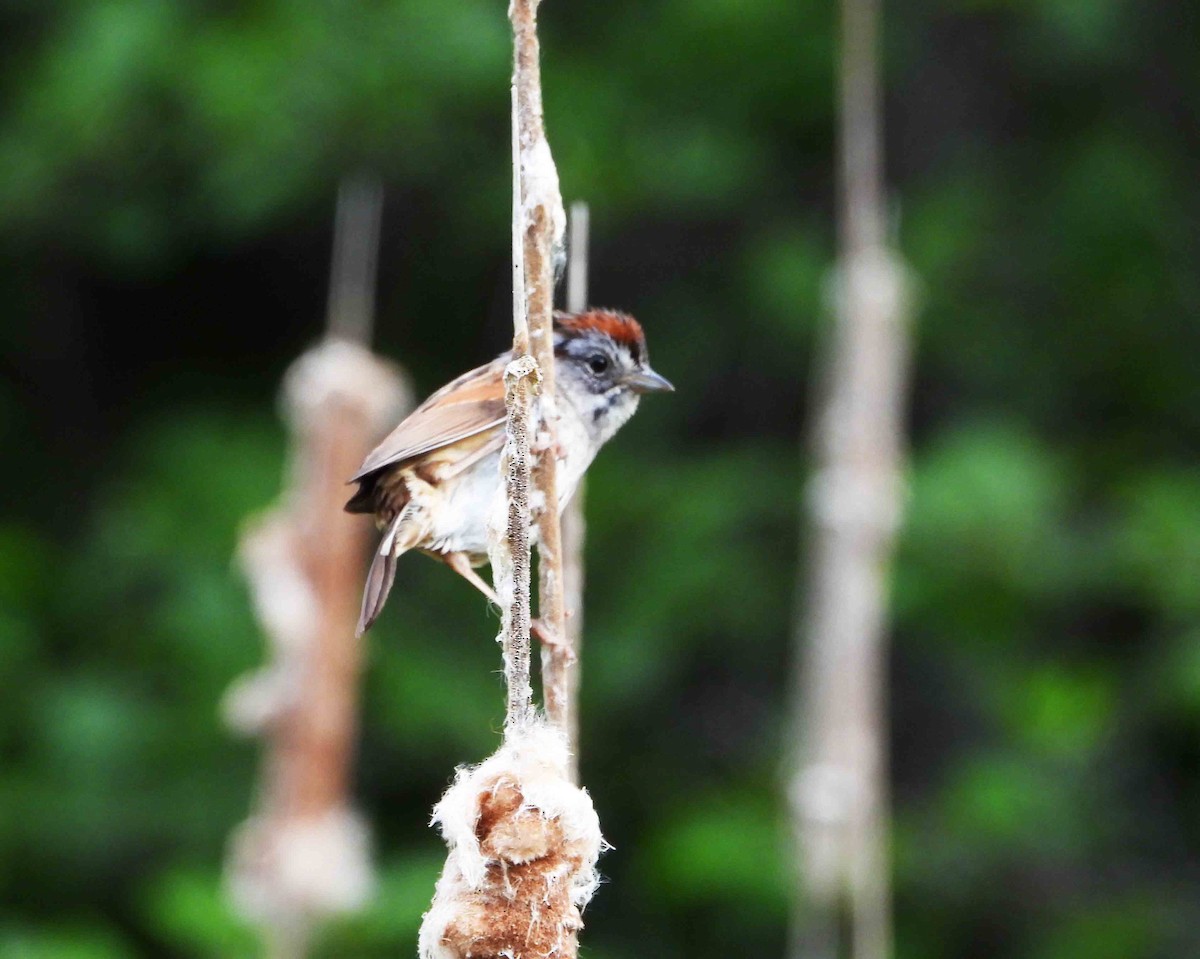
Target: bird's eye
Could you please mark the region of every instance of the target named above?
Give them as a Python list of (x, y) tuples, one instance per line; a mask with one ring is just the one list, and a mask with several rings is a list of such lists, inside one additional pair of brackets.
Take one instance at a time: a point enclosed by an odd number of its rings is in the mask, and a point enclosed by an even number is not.
[(588, 358), (587, 363), (592, 372), (596, 374), (602, 374), (609, 368), (609, 361), (607, 357), (601, 354), (594, 354)]

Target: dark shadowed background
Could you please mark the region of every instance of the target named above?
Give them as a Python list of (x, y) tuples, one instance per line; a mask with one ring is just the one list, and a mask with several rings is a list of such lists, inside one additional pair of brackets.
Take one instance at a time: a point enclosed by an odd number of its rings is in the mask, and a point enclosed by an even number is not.
[[(509, 35), (503, 0), (175, 0), (8, 0), (0, 5), (0, 441), (5, 454), (0, 533), (0, 958), (250, 957), (256, 940), (225, 908), (219, 884), (224, 840), (251, 804), (257, 753), (223, 729), (216, 710), (227, 684), (263, 658), (245, 587), (230, 562), (239, 524), (277, 495), (285, 443), (274, 400), (285, 366), (322, 332), (336, 181), (357, 169), (377, 172), (387, 185), (376, 342), (427, 391), (506, 346), (510, 333)], [(1129, 959), (1200, 954), (1200, 198), (1196, 5), (1168, 0), (897, 0), (886, 5), (887, 156), (899, 245), (921, 282), (911, 417), (911, 494), (895, 578), (891, 699), (897, 951), (901, 959)], [(646, 325), (654, 363), (679, 389), (649, 401), (591, 471), (582, 770), (614, 849), (601, 862), (609, 882), (588, 910), (584, 951), (597, 959), (769, 956), (783, 952), (789, 856), (781, 784), (806, 414), (833, 246), (833, 3), (787, 0), (547, 0), (542, 9), (547, 122), (566, 197), (592, 203), (592, 301), (633, 311)], [(357, 796), (374, 824), (381, 875), (375, 906), (329, 932), (324, 957), (408, 956), (444, 850), (425, 820), (456, 765), (491, 752), (504, 714), (494, 618), (474, 592), (433, 562), (406, 559), (392, 605), (370, 637)]]

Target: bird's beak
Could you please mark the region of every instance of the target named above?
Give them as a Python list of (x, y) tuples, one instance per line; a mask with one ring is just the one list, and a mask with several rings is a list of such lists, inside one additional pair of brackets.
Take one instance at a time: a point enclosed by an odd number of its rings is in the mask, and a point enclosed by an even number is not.
[(662, 392), (673, 392), (675, 388), (667, 379), (647, 367), (642, 370), (628, 374), (623, 379), (623, 384), (639, 394)]

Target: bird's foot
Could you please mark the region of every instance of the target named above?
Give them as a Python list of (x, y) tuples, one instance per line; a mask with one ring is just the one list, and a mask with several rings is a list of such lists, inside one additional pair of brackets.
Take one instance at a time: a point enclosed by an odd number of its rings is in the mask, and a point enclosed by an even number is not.
[(550, 650), (552, 654), (563, 658), (567, 665), (573, 665), (577, 660), (577, 656), (571, 643), (551, 629), (541, 618), (531, 619), (531, 634), (535, 636), (544, 648)]
[(557, 460), (563, 460), (567, 458), (567, 450), (561, 440), (552, 440), (549, 431), (543, 430), (536, 434), (531, 445), (531, 451), (534, 455), (538, 455), (553, 448)]

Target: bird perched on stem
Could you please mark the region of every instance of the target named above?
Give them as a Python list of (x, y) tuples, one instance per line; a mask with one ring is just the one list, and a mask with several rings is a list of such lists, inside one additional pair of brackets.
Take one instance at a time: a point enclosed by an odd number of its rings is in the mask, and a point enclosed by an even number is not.
[[(505, 436), (504, 370), (513, 357), (510, 351), (454, 380), (430, 396), (369, 454), (352, 481), (360, 487), (344, 507), (350, 513), (372, 513), (384, 534), (367, 577), (358, 629), (360, 635), (376, 621), (392, 588), (398, 556), (415, 549), (440, 559), (494, 602), (498, 601), (491, 587), (473, 569), (487, 562), (487, 521), (501, 486), (499, 460)], [(554, 320), (558, 430), (558, 476), (559, 510), (566, 504), (597, 452), (636, 411), (641, 394), (674, 390), (670, 383), (650, 367), (642, 326), (631, 316), (610, 310), (594, 309), (579, 314), (555, 313)]]

